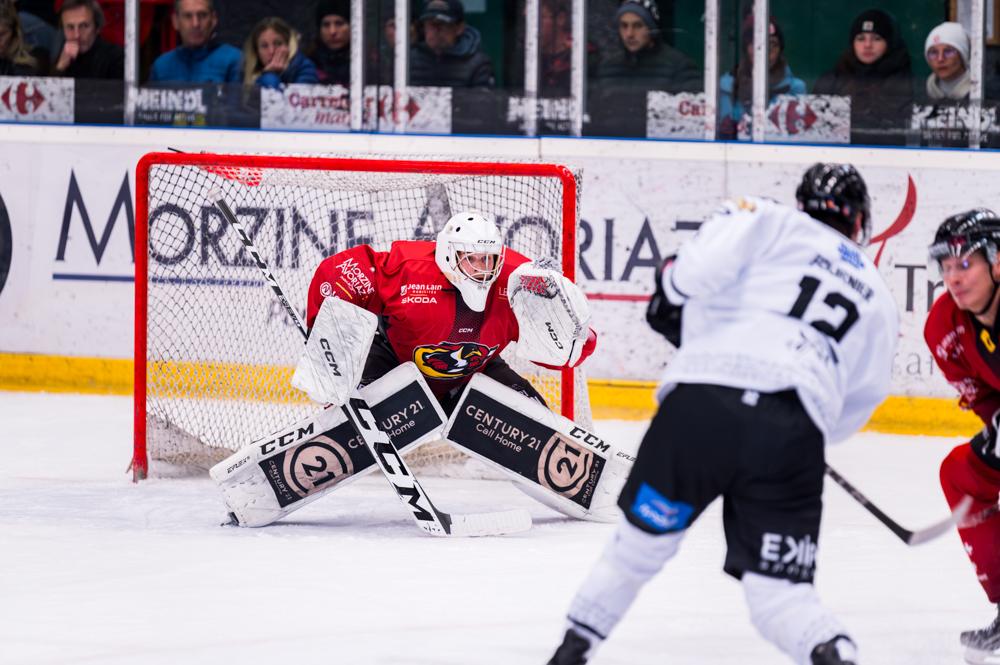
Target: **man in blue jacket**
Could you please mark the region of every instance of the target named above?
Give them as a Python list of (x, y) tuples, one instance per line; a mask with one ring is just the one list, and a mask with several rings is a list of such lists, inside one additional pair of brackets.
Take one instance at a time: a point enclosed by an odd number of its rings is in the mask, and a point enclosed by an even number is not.
[(218, 19), (212, 0), (175, 0), (172, 22), (180, 37), (181, 46), (158, 57), (151, 68), (150, 81), (179, 82), (239, 82), (241, 78), (240, 62), (242, 53), (233, 46), (216, 41), (215, 35)]

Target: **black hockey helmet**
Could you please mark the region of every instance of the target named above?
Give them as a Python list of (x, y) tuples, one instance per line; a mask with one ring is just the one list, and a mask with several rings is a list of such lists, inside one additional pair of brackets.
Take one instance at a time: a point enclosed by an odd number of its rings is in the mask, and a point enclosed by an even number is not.
[(989, 263), (995, 263), (1000, 245), (1000, 219), (994, 211), (986, 208), (976, 208), (950, 216), (943, 221), (935, 233), (934, 241), (929, 248), (929, 257), (931, 261), (939, 264), (944, 258), (951, 257), (965, 258), (977, 251), (982, 251)]
[[(806, 171), (796, 192), (799, 208), (818, 220), (829, 225), (863, 246), (867, 244), (871, 236), (870, 200), (865, 182), (852, 164), (816, 163)], [(858, 213), (862, 214), (859, 225), (856, 220)]]

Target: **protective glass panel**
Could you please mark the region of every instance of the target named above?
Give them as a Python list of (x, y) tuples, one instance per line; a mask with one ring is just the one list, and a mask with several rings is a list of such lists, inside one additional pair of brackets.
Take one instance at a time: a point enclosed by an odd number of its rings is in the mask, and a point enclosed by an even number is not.
[[(931, 59), (925, 57), (925, 43), (934, 27), (953, 18), (961, 3), (910, 3), (903, 0), (889, 0), (874, 8), (862, 0), (798, 3), (791, 0), (772, 0), (768, 30), (769, 69), (763, 139), (769, 142), (927, 146), (968, 146), (968, 101), (944, 98), (932, 83)], [(729, 0), (723, 2), (719, 98), (719, 138), (732, 140), (749, 140), (752, 134), (752, 5), (748, 2)], [(955, 37), (961, 42), (960, 29)]]
[(414, 0), (411, 4), (411, 46), (409, 52), (409, 85), (404, 99), (397, 100), (395, 121), (398, 129), (414, 133), (447, 134), (523, 134), (525, 129), (523, 104), (524, 16), (523, 2), (513, 3), (479, 0)]
[(599, 136), (702, 139), (704, 135), (704, 83), (703, 64), (704, 42), (703, 7), (649, 0), (638, 2), (618, 2), (614, 0), (587, 0), (587, 85), (584, 135)]

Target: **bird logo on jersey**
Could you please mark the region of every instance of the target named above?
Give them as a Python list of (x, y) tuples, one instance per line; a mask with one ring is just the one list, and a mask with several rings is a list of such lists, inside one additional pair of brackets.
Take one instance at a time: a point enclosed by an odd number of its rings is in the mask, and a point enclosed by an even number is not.
[(436, 344), (422, 345), (415, 348), (413, 354), (413, 360), (423, 375), (430, 378), (441, 379), (456, 379), (470, 375), (482, 368), (500, 346), (488, 346), (474, 342), (452, 342), (446, 341)]

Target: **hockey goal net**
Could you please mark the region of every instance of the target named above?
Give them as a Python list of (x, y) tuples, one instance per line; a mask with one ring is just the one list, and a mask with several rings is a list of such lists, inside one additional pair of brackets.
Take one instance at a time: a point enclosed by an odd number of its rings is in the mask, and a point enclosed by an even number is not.
[[(212, 202), (220, 193), (247, 229), (292, 305), (304, 316), (307, 288), (317, 264), (326, 256), (363, 242), (385, 251), (394, 239), (432, 239), (454, 211), (478, 209), (497, 222), (508, 246), (530, 258), (554, 257), (569, 278), (576, 279), (579, 177), (564, 166), (547, 164), (405, 160), (401, 159), (156, 153), (145, 155), (137, 166), (135, 317), (134, 478), (144, 478), (151, 468), (162, 474), (205, 469), (246, 444), (320, 409), (288, 384), (303, 341), (233, 231)], [(553, 372), (513, 359), (509, 349), (504, 356), (542, 392), (551, 407), (580, 422), (590, 424), (586, 385), (580, 370)], [(462, 466), (462, 456), (443, 444), (419, 449), (413, 462), (449, 473)]]

